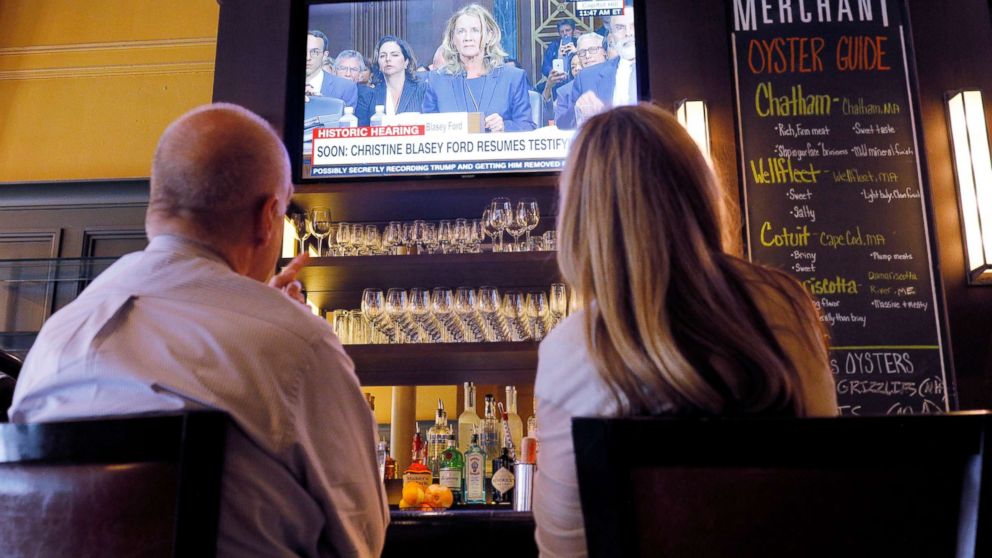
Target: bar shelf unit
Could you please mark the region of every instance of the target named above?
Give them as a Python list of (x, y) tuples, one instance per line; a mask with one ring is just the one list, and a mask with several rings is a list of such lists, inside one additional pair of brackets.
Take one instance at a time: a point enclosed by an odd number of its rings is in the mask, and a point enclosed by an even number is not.
[(366, 288), (431, 288), (441, 286), (455, 288), (461, 286), (477, 287), (489, 285), (505, 290), (547, 290), (550, 285), (560, 280), (554, 252), (524, 252), (502, 253), (483, 252), (478, 254), (446, 254), (394, 256), (353, 256), (312, 258), (298, 276), (306, 291), (309, 300), (324, 311), (359, 308), (362, 290)]

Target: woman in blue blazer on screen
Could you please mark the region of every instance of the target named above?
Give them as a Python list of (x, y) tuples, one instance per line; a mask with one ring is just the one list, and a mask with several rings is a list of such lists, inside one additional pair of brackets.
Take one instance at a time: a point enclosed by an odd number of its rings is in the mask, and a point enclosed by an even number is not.
[(360, 125), (368, 126), (377, 105), (382, 105), (388, 115), (410, 112), (421, 112), (426, 85), (416, 77), (417, 63), (411, 47), (405, 40), (387, 34), (378, 41), (376, 49), (376, 65), (373, 71), (372, 80), (373, 87), (360, 87), (356, 113)]
[(470, 4), (456, 11), (448, 21), (441, 48), (446, 64), (430, 74), (423, 104), (423, 113), (452, 112), (482, 112), (486, 130), (492, 132), (533, 130), (537, 126), (531, 119), (531, 108), (525, 71), (503, 64), (507, 54), (500, 46), (501, 33), (492, 15), (479, 4)]

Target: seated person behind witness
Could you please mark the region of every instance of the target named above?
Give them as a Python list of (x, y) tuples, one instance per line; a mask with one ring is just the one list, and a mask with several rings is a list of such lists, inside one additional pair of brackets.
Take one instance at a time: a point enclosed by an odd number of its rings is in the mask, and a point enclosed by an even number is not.
[[(544, 54), (542, 62), (542, 76), (550, 76), (553, 66), (553, 60), (557, 58), (561, 58), (567, 62), (569, 57), (575, 52), (574, 35), (576, 24), (570, 20), (560, 20), (556, 23), (556, 27), (559, 37), (550, 43)], [(569, 67), (566, 63), (565, 67)]]
[(355, 50), (342, 50), (335, 59), (334, 71), (337, 76), (351, 81), (357, 84), (360, 82), (361, 73), (367, 69), (363, 56)]
[(379, 40), (376, 49), (378, 62), (373, 73), (373, 88), (361, 86), (356, 114), (361, 126), (368, 126), (377, 105), (383, 105), (387, 116), (408, 112), (421, 112), (426, 84), (417, 79), (413, 70), (416, 66), (416, 61), (411, 48), (407, 42), (394, 36), (386, 35)]
[(282, 246), (284, 214), (293, 191), (288, 156), (279, 137), (265, 121), (241, 107), (217, 103), (190, 111), (166, 129), (154, 154), (146, 229), (150, 242), (146, 250), (125, 256), (100, 275), (76, 300), (52, 316), (43, 327), (24, 364), (10, 413), (13, 422), (41, 422), (90, 417), (210, 408), (230, 414), (221, 496), (217, 556), (375, 556), (381, 551), (389, 516), (375, 453), (376, 425), (362, 394), (351, 361), (325, 321), (313, 315), (302, 302), (294, 275), (305, 262), (303, 255), (270, 282)]
[(366, 68), (360, 72), (359, 77), (358, 83), (368, 86), (371, 84), (371, 69), (374, 65), (374, 61), (368, 60), (366, 64)]
[(634, 32), (634, 9), (627, 5), (622, 15), (612, 17), (610, 21), (611, 35), (614, 39), (619, 56), (601, 64), (585, 68), (573, 82), (571, 97), (575, 99), (572, 110), (560, 110), (556, 107), (555, 119), (559, 128), (574, 128), (587, 118), (615, 106), (633, 104), (637, 103), (636, 68), (636, 42)]
[(453, 112), (483, 113), (485, 130), (492, 132), (533, 130), (535, 125), (531, 118), (531, 107), (525, 73), (522, 69), (505, 66), (503, 62), (506, 55), (500, 45), (501, 33), (492, 15), (479, 4), (471, 4), (457, 10), (448, 21), (442, 46), (446, 65), (430, 74), (422, 111), (426, 113)]
[(327, 50), (328, 40), (325, 34), (318, 30), (310, 30), (307, 37), (306, 92), (305, 99), (308, 103), (311, 96), (320, 96), (336, 98), (343, 100), (346, 106), (355, 107), (357, 100), (357, 88), (354, 82), (344, 79), (324, 70), (324, 59), (330, 55)]
[(535, 389), (540, 443), (533, 509), (537, 542), (542, 556), (586, 556), (586, 544), (576, 474), (570, 419), (577, 416), (684, 415), (720, 416), (764, 415), (797, 417), (837, 415), (836, 398), (824, 334), (811, 298), (798, 281), (782, 272), (759, 266), (725, 253), (723, 247), (736, 230), (725, 222), (720, 188), (698, 148), (676, 119), (658, 107), (645, 104), (615, 109), (591, 118), (577, 134), (560, 181), (559, 243), (558, 262), (563, 276), (585, 308), (563, 320), (541, 343)]
[[(546, 83), (544, 95), (546, 103), (554, 100), (556, 104), (560, 104), (562, 108), (556, 110), (574, 110), (571, 95), (575, 79), (582, 69), (596, 65), (605, 61), (605, 50), (602, 46), (603, 40), (602, 36), (596, 33), (587, 33), (578, 38), (576, 43), (579, 49), (571, 58), (571, 79), (564, 81), (562, 74), (553, 71)], [(553, 85), (554, 81), (558, 83), (557, 87)]]

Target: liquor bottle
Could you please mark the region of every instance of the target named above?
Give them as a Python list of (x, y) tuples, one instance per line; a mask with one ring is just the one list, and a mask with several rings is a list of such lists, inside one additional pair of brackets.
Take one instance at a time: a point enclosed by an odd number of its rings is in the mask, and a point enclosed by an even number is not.
[(448, 445), (442, 453), (439, 468), (439, 484), (450, 489), (453, 496), (453, 503), (457, 505), (462, 503), (464, 490), (464, 470), (465, 464), (462, 453), (457, 449), (456, 442), (456, 438), (454, 434), (450, 434), (448, 438)]
[(464, 500), (466, 504), (486, 504), (486, 477), (485, 473), (487, 458), (485, 451), (479, 446), (479, 433), (472, 433), (470, 445), (464, 455), (465, 467), (464, 471), (465, 489)]
[(433, 477), (430, 469), (424, 463), (426, 446), (418, 429), (413, 439), (412, 450), (412, 460), (410, 466), (404, 471), (403, 478), (404, 485), (411, 482), (421, 484), (425, 492), (432, 483)]
[[(517, 391), (515, 386), (506, 386), (505, 390), (506, 396), (507, 418), (513, 444), (513, 448), (519, 449), (523, 435), (523, 423), (517, 411)], [(506, 445), (501, 437), (500, 443), (505, 446)]]
[(339, 128), (358, 127), (358, 120), (354, 113), (354, 108), (346, 106), (344, 109), (344, 114), (339, 118), (338, 125)]
[(493, 474), (490, 482), (491, 490), (491, 499), (494, 504), (512, 504), (513, 500), (513, 492), (515, 481), (513, 470), (514, 462), (509, 453), (509, 448), (504, 447), (499, 457), (492, 461)]
[[(483, 451), (485, 451), (487, 456), (494, 456), (498, 454), (499, 450), (499, 437), (500, 425), (495, 413), (495, 402), (493, 394), (486, 394), (485, 399), (484, 416), (481, 422), (479, 434), (479, 443)], [(490, 478), (493, 472), (491, 466), (491, 461), (487, 458), (486, 465), (486, 476)]]
[(527, 423), (527, 436), (533, 438), (537, 439), (537, 433), (538, 429), (537, 424), (537, 398), (535, 397), (532, 399), (533, 403), (533, 410), (532, 415), (528, 418)]
[(385, 441), (379, 441), (377, 445), (377, 459), (379, 470), (379, 476), (381, 480), (385, 480), (385, 470), (388, 453), (388, 448)]
[(428, 429), (427, 440), (427, 464), (436, 479), (439, 475), (439, 465), (441, 454), (447, 446), (448, 437), (452, 432), (447, 420), (447, 416), (441, 399), (438, 399), (438, 407), (436, 413), (435, 424)]
[(464, 411), (458, 416), (458, 442), (459, 450), (464, 454), (468, 449), (471, 443), (471, 437), (478, 427), (481, 421), (476, 410), (476, 390), (475, 385), (471, 382), (464, 383)]
[(384, 480), (392, 480), (396, 479), (396, 461), (391, 455), (389, 451), (389, 447), (387, 443), (387, 452), (385, 457), (384, 474), (383, 476)]
[(501, 437), (501, 446), (503, 449), (509, 456), (511, 460), (516, 460), (515, 451), (516, 447), (513, 443), (508, 420), (508, 415), (502, 403), (497, 404), (500, 419)]

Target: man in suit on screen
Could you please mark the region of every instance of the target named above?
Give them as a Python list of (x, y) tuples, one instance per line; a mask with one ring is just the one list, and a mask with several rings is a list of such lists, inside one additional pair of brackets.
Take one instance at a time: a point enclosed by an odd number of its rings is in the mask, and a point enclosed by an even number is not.
[(306, 87), (306, 100), (316, 95), (341, 99), (346, 106), (356, 107), (358, 94), (355, 82), (335, 75), (324, 70), (324, 59), (330, 55), (328, 51), (328, 38), (324, 33), (318, 30), (309, 30), (307, 40)]
[(634, 15), (632, 6), (626, 4), (623, 14), (611, 17), (610, 26), (619, 56), (602, 63), (588, 67), (582, 70), (573, 82), (571, 97), (575, 99), (574, 106), (567, 102), (557, 104), (556, 109), (556, 123), (559, 128), (574, 128), (588, 118), (615, 106), (633, 104), (637, 103), (636, 66), (636, 41), (634, 31)]

